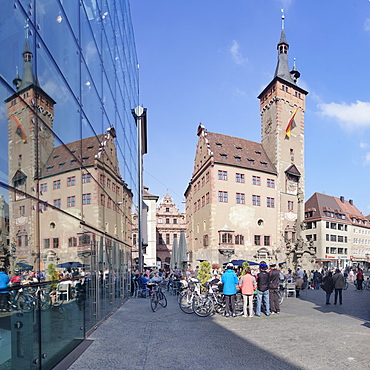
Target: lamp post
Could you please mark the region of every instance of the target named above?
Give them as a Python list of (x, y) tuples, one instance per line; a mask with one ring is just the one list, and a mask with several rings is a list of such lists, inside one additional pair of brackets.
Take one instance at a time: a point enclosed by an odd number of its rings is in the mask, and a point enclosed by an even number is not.
[(137, 148), (138, 158), (137, 156), (138, 164), (138, 241), (138, 248), (139, 260), (138, 262), (139, 272), (143, 272), (143, 263), (142, 222), (142, 208), (143, 186), (143, 161), (142, 157), (146, 152), (146, 109), (141, 106), (137, 106), (136, 108), (131, 111), (136, 121), (137, 129)]

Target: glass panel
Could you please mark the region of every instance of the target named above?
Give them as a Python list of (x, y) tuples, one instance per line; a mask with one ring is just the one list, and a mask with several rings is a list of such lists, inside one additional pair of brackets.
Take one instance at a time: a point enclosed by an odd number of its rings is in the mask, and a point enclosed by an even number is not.
[[(92, 328), (128, 296), (131, 253), (131, 234), (130, 225), (132, 199), (137, 187), (136, 125), (130, 110), (138, 105), (138, 82), (136, 54), (129, 14), (113, 14), (129, 11), (127, 0), (115, 2), (88, 0), (73, 2), (62, 0), (22, 0), (15, 2), (3, 2), (0, 16), (0, 119), (0, 265), (4, 264), (13, 276), (18, 268), (24, 279), (41, 280), (47, 283), (36, 293), (23, 287), (21, 306), (12, 304), (11, 311), (0, 316), (0, 368), (51, 368), (83, 339), (87, 330)], [(115, 130), (106, 130), (112, 125), (117, 126)], [(102, 65), (106, 71), (103, 79)], [(120, 76), (114, 75), (116, 69)]]
[[(75, 67), (79, 65), (79, 59), (78, 46), (76, 41), (78, 38), (78, 33), (74, 35), (69, 23), (62, 12), (57, 2), (41, 0), (37, 2), (36, 12), (36, 19), (37, 29), (42, 41), (40, 39), (40, 48), (44, 49), (51, 57), (54, 64), (58, 66), (59, 71), (63, 76), (65, 83), (69, 90), (72, 90), (75, 96), (79, 96), (79, 68)], [(39, 69), (41, 73), (39, 82), (46, 73), (45, 66), (41, 65)], [(47, 82), (52, 83), (48, 77)], [(48, 14), (48, 16), (43, 15)]]

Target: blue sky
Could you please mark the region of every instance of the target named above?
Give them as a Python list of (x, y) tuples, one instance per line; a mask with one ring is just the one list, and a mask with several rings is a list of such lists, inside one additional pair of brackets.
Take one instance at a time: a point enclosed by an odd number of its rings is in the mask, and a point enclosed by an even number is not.
[(163, 197), (167, 190), (181, 210), (184, 192), (191, 177), (197, 139), (196, 130), (200, 122), (210, 131), (260, 142), (260, 120), (258, 95), (273, 77), (277, 61), (277, 46), (281, 30), (281, 9), (284, 8), (286, 37), (289, 44), (289, 60), (291, 68), (295, 57), (297, 69), (301, 74), (298, 85), (308, 91), (305, 121), (306, 200), (316, 191), (353, 200), (358, 209), (366, 215), (370, 214), (370, 193), (368, 189), (370, 182), (370, 0), (287, 1), (275, 0), (131, 0), (131, 12), (140, 67), (140, 103), (148, 109), (148, 152), (144, 161), (144, 182), (151, 193)]

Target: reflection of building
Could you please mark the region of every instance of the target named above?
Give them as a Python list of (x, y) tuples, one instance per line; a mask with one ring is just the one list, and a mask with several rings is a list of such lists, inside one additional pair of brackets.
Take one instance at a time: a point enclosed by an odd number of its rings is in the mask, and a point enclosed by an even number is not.
[(306, 201), (305, 208), (305, 215), (306, 229), (304, 233), (306, 241), (312, 241), (315, 248), (317, 263), (328, 266), (337, 266), (338, 264), (343, 267), (355, 263), (364, 264), (370, 257), (370, 224), (368, 219), (357, 209), (352, 200), (346, 201), (343, 196), (339, 198), (319, 193), (315, 193)]
[(55, 101), (42, 90), (33, 74), (32, 67), (32, 55), (26, 38), (26, 46), (23, 54), (24, 66), (22, 79), (17, 75), (13, 81), (18, 91), (7, 99), (9, 147), (9, 182), (14, 189), (9, 195), (10, 209), (10, 217), (15, 221), (10, 224), (10, 240), (16, 248), (16, 262), (21, 262), (36, 266), (41, 262), (40, 268), (44, 269), (48, 263), (62, 261), (83, 261), (84, 252), (90, 250), (92, 245), (98, 244), (93, 229), (81, 231), (81, 223), (94, 226), (95, 230), (103, 231), (107, 236), (106, 240), (107, 250), (115, 239), (131, 245), (131, 207), (133, 194), (127, 187), (120, 174), (115, 141), (117, 132), (111, 126), (105, 134), (90, 137), (62, 145), (54, 146), (56, 139), (52, 132)]
[(300, 75), (295, 66), (289, 72), (288, 59), (288, 46), (283, 27), (278, 45), (278, 61), (274, 77), (259, 96), (262, 125), (261, 130), (262, 143), (258, 143), (207, 131), (202, 124), (198, 128), (198, 140), (192, 177), (185, 194), (187, 202), (186, 206), (188, 235), (187, 246), (193, 252), (192, 259), (193, 265), (197, 259), (205, 259), (213, 263), (221, 263), (234, 258), (262, 260), (283, 259), (286, 240), (295, 240), (295, 225), (298, 209), (298, 197), (304, 197), (304, 116), (306, 92), (295, 83)]
[(0, 195), (0, 266), (6, 265), (5, 266), (9, 265), (10, 261), (9, 260), (11, 252), (11, 249), (9, 237), (9, 206), (6, 202), (3, 195)]

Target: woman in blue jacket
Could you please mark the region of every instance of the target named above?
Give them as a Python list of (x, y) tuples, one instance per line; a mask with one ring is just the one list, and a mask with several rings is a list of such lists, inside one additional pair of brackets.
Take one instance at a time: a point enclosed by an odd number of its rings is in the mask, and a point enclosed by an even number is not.
[(235, 305), (236, 285), (238, 284), (238, 280), (237, 276), (233, 270), (234, 264), (230, 263), (225, 267), (227, 268), (223, 275), (221, 280), (223, 284), (223, 293), (225, 297), (225, 316), (230, 318), (230, 307), (231, 309), (232, 317), (236, 317), (235, 310)]
[(6, 311), (8, 310), (9, 290), (5, 289), (8, 287), (9, 279), (8, 275), (5, 272), (5, 268), (1, 266), (0, 269), (0, 311)]

